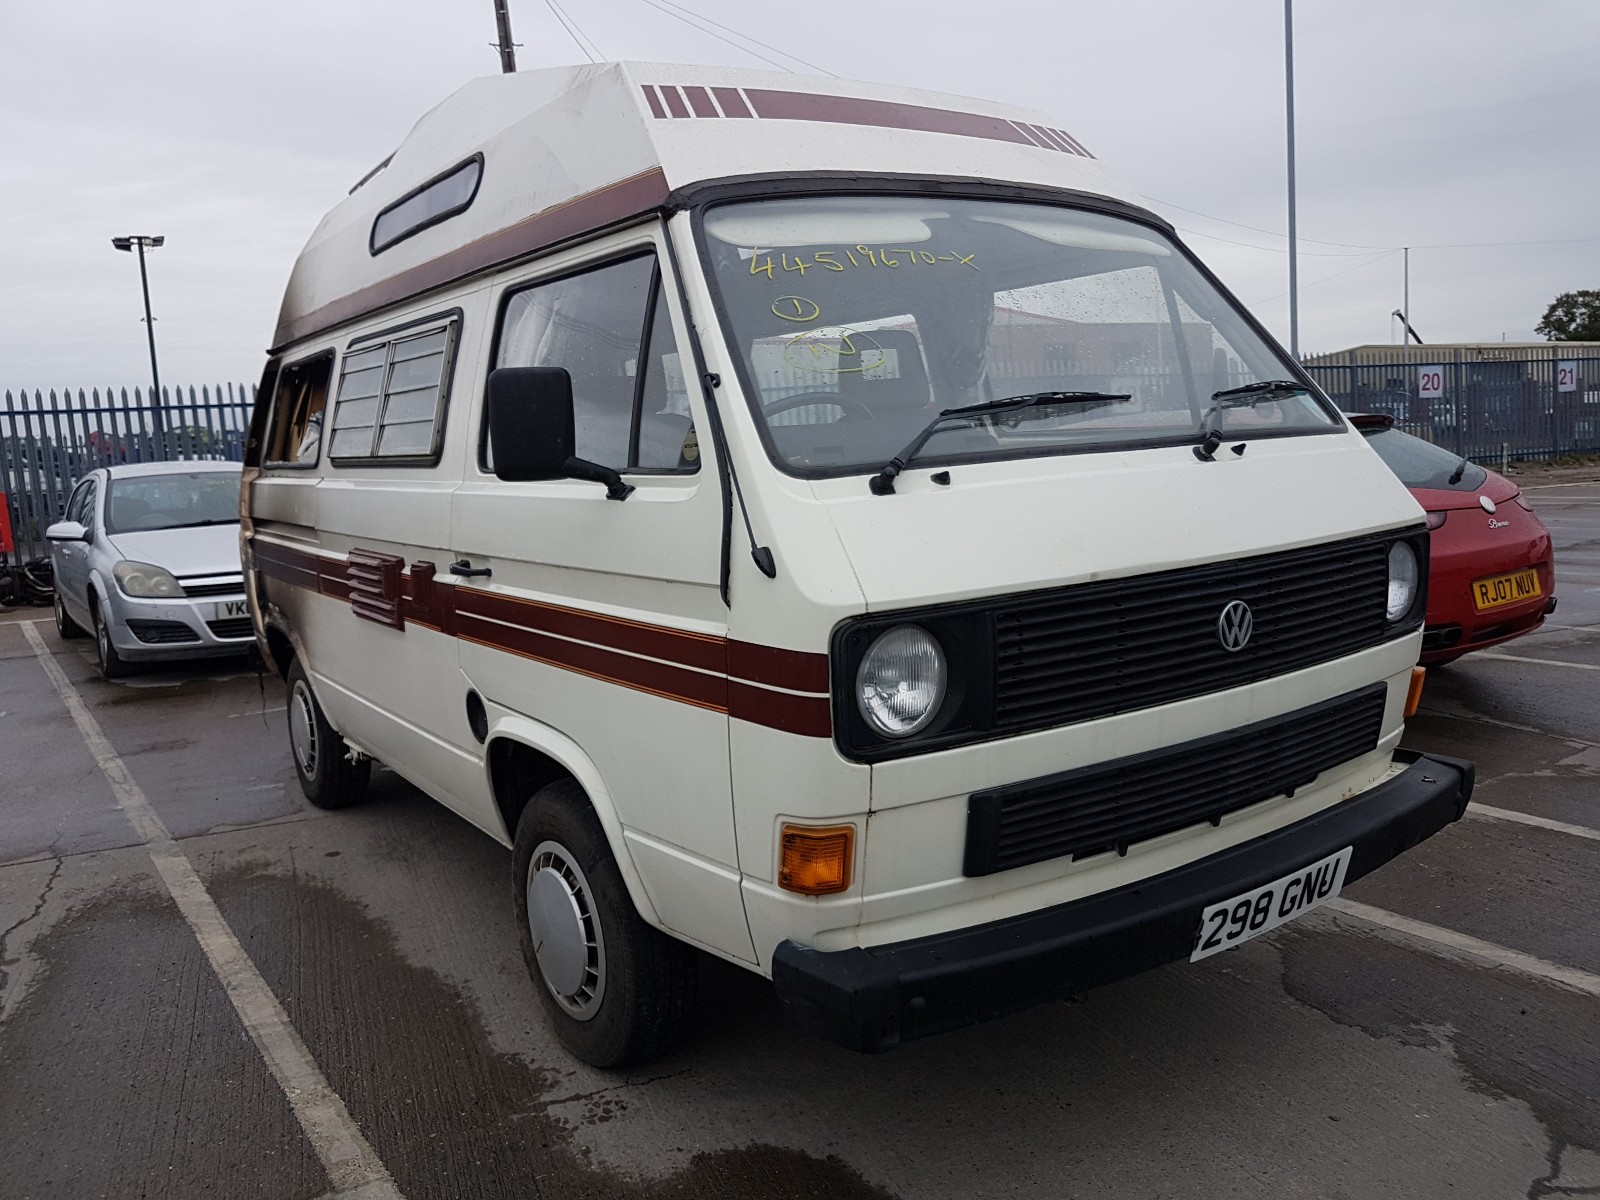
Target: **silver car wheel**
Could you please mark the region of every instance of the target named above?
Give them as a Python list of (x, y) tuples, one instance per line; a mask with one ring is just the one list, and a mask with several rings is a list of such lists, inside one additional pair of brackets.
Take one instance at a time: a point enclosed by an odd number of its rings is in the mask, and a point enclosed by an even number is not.
[(99, 664), (104, 668), (110, 659), (111, 645), (108, 628), (108, 622), (103, 611), (97, 610), (98, 618), (95, 623), (96, 646)]
[(290, 699), (288, 718), (289, 732), (292, 751), (303, 775), (309, 779), (315, 777), (318, 764), (318, 739), (315, 703), (309, 687), (303, 679), (296, 679)]
[(540, 970), (549, 992), (568, 1015), (582, 1022), (596, 1015), (604, 996), (606, 980), (604, 939), (589, 882), (569, 851), (556, 841), (544, 841), (535, 848), (529, 864), (526, 889), (529, 927)]

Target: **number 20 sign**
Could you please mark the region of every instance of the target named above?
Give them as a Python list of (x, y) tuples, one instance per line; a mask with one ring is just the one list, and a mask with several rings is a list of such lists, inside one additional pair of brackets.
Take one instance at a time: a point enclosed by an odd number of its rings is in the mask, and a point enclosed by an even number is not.
[(1429, 399), (1443, 398), (1443, 370), (1441, 366), (1420, 366), (1418, 370), (1418, 394), (1420, 398)]

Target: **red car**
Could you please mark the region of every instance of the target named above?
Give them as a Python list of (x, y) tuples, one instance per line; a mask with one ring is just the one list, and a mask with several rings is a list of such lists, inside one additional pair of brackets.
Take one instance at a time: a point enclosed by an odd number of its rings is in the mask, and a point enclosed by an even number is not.
[(1349, 414), (1350, 420), (1426, 511), (1431, 535), (1428, 603), (1421, 658), (1423, 665), (1443, 665), (1469, 652), (1519, 637), (1539, 627), (1555, 606), (1552, 539), (1514, 482), (1442, 448), (1393, 427), (1393, 417), (1375, 414)]

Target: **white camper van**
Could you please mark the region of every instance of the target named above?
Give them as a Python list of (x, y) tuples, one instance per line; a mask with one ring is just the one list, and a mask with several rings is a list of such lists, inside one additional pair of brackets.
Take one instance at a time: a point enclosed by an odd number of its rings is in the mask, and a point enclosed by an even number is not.
[(358, 800), (376, 759), (515, 851), (512, 896), (535, 989), (572, 1052), (602, 1067), (637, 1062), (670, 1044), (691, 1009), (699, 950), (768, 976), (795, 1019), (868, 1052), (1237, 944), (1306, 910), (1459, 817), (1472, 790), (1471, 764), (1398, 753), (1425, 609), (1427, 527), (1408, 493), (1291, 360), (1139, 199), (1048, 117), (998, 104), (860, 83), (711, 68), (618, 63), (482, 78), (443, 102), (323, 220), (293, 269), (250, 434), (243, 502), (244, 557), (260, 647), (288, 684), (292, 760), (311, 803), (334, 808)]

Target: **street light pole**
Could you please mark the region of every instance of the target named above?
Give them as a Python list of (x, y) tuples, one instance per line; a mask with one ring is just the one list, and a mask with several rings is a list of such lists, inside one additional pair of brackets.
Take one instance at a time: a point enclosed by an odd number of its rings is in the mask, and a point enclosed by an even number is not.
[(164, 236), (132, 235), (125, 237), (113, 237), (112, 242), (115, 249), (127, 251), (137, 248), (152, 374), (153, 387), (151, 405), (152, 432), (159, 446), (165, 449), (165, 426), (158, 366), (145, 258), (145, 248), (158, 248), (164, 244)]
[(1296, 225), (1295, 129), (1294, 104), (1294, 68), (1292, 22), (1292, 0), (1284, 0), (1287, 155), (1287, 176), (1289, 276), (1289, 311), (1291, 356), (1298, 362), (1300, 357), (1298, 334), (1298, 279)]

